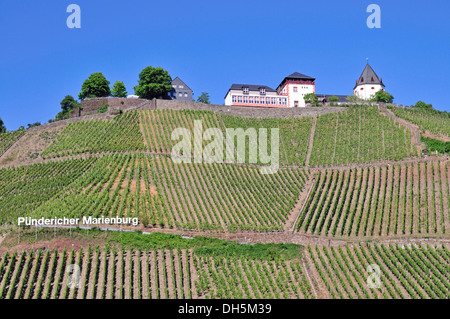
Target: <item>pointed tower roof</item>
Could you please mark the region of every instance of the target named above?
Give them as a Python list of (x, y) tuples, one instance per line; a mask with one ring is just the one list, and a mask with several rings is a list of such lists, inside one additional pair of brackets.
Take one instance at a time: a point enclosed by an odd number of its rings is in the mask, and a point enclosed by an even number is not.
[(358, 85), (369, 84), (377, 84), (383, 86), (381, 87), (385, 87), (385, 86), (382, 81), (382, 78), (379, 78), (375, 72), (369, 64), (370, 63), (367, 63), (361, 75), (356, 82), (355, 89)]

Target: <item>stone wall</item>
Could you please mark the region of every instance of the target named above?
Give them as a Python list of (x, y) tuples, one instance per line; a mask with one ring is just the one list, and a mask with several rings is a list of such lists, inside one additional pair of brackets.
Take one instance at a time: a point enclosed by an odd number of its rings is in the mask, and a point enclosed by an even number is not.
[(184, 109), (195, 110), (203, 110), (212, 111), (221, 114), (225, 114), (243, 117), (262, 118), (287, 118), (291, 117), (314, 116), (330, 113), (339, 112), (347, 109), (343, 107), (313, 107), (291, 108), (250, 107), (242, 106), (231, 106), (206, 104), (190, 101), (183, 101), (161, 100), (157, 99), (156, 102), (156, 109), (165, 109), (180, 110)]
[(108, 103), (110, 109), (115, 113), (121, 113), (117, 110), (125, 111), (131, 109), (141, 108), (147, 104), (152, 103), (152, 101), (144, 99), (121, 98), (107, 97), (101, 98), (88, 98), (81, 101), (82, 108), (81, 112), (78, 107), (74, 109), (69, 118), (73, 118), (97, 113), (99, 108), (104, 105)]

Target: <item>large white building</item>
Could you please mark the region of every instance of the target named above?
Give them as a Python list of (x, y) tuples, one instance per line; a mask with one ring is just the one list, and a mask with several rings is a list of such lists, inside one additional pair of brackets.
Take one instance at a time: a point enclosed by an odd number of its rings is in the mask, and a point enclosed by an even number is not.
[(305, 107), (304, 96), (309, 93), (315, 93), (315, 78), (313, 78), (296, 72), (286, 77), (285, 77), (276, 90), (264, 85), (232, 84), (225, 97), (225, 105), (248, 106), (271, 107)]
[(368, 63), (367, 64), (358, 80), (356, 82), (354, 89), (354, 94), (360, 98), (364, 100), (368, 100), (372, 98), (375, 94), (377, 92), (381, 90), (385, 90), (385, 86), (381, 78), (380, 79)]

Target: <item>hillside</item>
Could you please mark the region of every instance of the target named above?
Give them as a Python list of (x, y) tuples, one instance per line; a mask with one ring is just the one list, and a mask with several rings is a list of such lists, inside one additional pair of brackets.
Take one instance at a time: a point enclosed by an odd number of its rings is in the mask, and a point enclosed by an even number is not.
[[(429, 133), (443, 139), (448, 138), (444, 121), (427, 115), (426, 120), (408, 117), (406, 111), (376, 106), (352, 106), (314, 116), (276, 117), (255, 117), (230, 115), (216, 110), (133, 109), (116, 116), (95, 116), (80, 118), (22, 131), (0, 134), (0, 229), (5, 236), (0, 239), (0, 298), (325, 298), (448, 298), (450, 279), (448, 275), (450, 231), (450, 163), (447, 156), (422, 157), (420, 136)], [(211, 141), (204, 136), (199, 146), (193, 130), (200, 120), (203, 129), (216, 128), (225, 138), (229, 128), (269, 129), (269, 152), (272, 145), (270, 128), (279, 128), (280, 168), (273, 174), (264, 174), (261, 168), (267, 165), (259, 159), (253, 164), (247, 154), (243, 163), (175, 163), (171, 156), (172, 149), (180, 140), (171, 138), (175, 129), (184, 128), (191, 133), (188, 143), (194, 148), (204, 149)], [(122, 225), (119, 230), (152, 232), (152, 236), (127, 232), (116, 237), (118, 226), (107, 226), (110, 231), (70, 229), (37, 229), (17, 225), (18, 217), (47, 218), (79, 218), (83, 216), (138, 218), (138, 225)], [(81, 265), (84, 288), (72, 290), (61, 284), (67, 280), (66, 268), (73, 263)], [(368, 262), (380, 265), (383, 289), (373, 291), (366, 284)], [(199, 248), (192, 243), (214, 242), (216, 237), (227, 239), (219, 244), (206, 244)], [(286, 249), (290, 256), (278, 255), (278, 249)], [(169, 238), (161, 243), (154, 233)], [(193, 239), (173, 238), (174, 234), (188, 236)], [(225, 150), (227, 146), (225, 139), (217, 142)], [(254, 145), (246, 143), (247, 153)], [(229, 240), (238, 240), (240, 244), (231, 244)], [(392, 266), (402, 264), (402, 271)], [(247, 243), (262, 243), (256, 247)]]

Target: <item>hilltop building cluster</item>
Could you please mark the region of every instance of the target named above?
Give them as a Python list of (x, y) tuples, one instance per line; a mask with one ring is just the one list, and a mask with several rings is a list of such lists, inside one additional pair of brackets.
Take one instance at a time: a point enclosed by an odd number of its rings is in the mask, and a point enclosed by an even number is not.
[[(319, 101), (326, 103), (331, 95), (327, 94), (316, 94), (315, 80), (317, 80), (313, 77), (295, 72), (283, 79), (276, 89), (274, 89), (266, 85), (242, 84), (232, 84), (225, 97), (225, 105), (229, 106), (278, 107), (284, 108), (305, 107), (306, 105), (304, 97), (308, 94), (313, 93), (318, 96)], [(381, 78), (379, 78), (370, 65), (367, 63), (360, 77), (356, 80), (356, 84), (353, 89), (354, 95), (364, 100), (368, 100), (377, 92), (386, 88)], [(340, 102), (345, 102), (347, 96), (343, 95), (333, 95), (338, 97)]]

